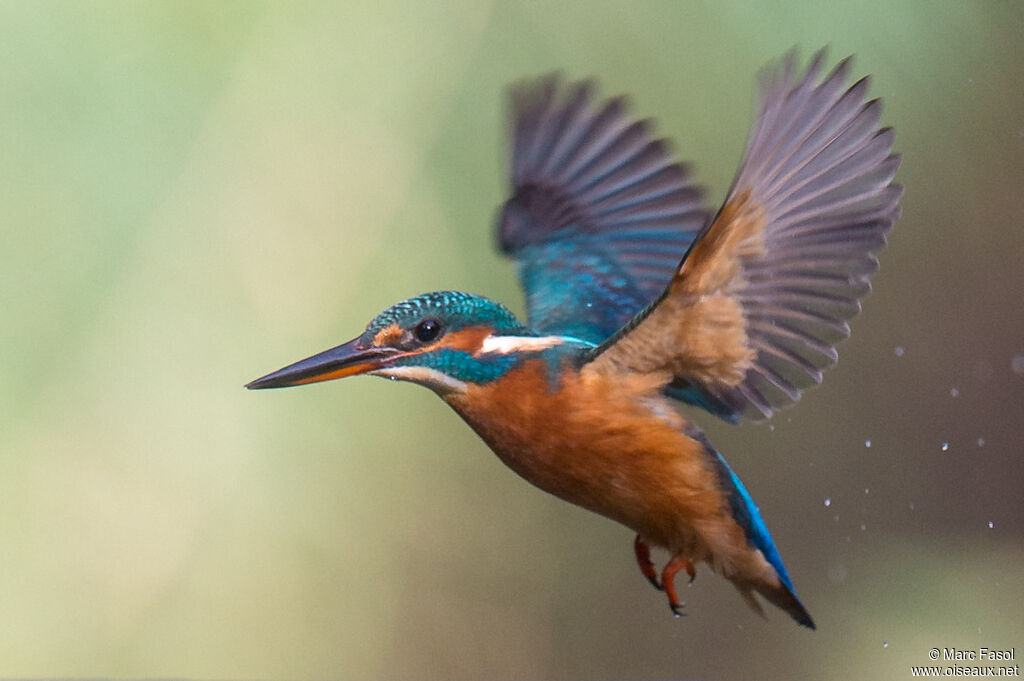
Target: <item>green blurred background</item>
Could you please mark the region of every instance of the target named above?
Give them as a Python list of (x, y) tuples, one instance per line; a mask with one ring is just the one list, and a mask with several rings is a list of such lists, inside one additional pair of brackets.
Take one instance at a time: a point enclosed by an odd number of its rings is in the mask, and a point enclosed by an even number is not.
[[(794, 3), (445, 3), (3, 3), (0, 26), (0, 677), (49, 675), (283, 679), (656, 678), (906, 678), (932, 647), (1024, 647), (1024, 507), (1021, 497), (1024, 402), (1024, 198), (1023, 4), (1013, 1)], [(503, 86), (517, 78), (558, 68), (573, 76), (599, 75), (604, 94), (633, 93), (636, 113), (655, 117), (717, 203), (725, 193), (745, 142), (756, 70), (796, 44), (809, 51), (830, 43), (834, 59), (857, 52), (856, 74), (874, 73), (871, 93), (886, 99), (885, 122), (896, 127), (907, 198), (871, 296), (825, 385), (767, 425), (735, 428), (700, 419), (756, 497), (819, 631), (807, 632), (773, 609), (765, 622), (748, 611), (729, 584), (703, 570), (686, 594), (689, 616), (678, 621), (635, 569), (628, 530), (535, 491), (506, 470), (442, 402), (424, 389), (366, 378), (271, 393), (248, 393), (243, 382), (352, 336), (381, 308), (418, 292), (454, 287), (522, 305), (511, 265), (492, 252), (491, 220), (505, 191)]]

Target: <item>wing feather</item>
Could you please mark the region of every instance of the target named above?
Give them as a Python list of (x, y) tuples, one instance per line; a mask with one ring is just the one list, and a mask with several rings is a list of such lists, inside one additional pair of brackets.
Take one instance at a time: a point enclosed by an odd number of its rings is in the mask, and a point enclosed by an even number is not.
[(503, 207), (497, 228), (500, 248), (515, 259), (526, 296), (530, 326), (541, 332), (573, 335), (599, 344), (655, 299), (674, 274), (678, 262), (709, 217), (702, 206), (700, 190), (691, 184), (687, 168), (673, 159), (665, 142), (652, 138), (650, 122), (629, 119), (624, 98), (594, 103), (592, 82), (564, 85), (554, 76), (516, 87), (512, 93), (511, 177), (513, 194)]
[(777, 409), (796, 402), (805, 389), (821, 382), (823, 372), (838, 360), (835, 344), (849, 335), (848, 320), (858, 313), (878, 264), (876, 255), (898, 215), (902, 188), (892, 183), (901, 159), (891, 154), (894, 135), (890, 128), (878, 128), (881, 112), (880, 100), (865, 101), (869, 78), (847, 85), (852, 60), (844, 59), (828, 75), (822, 76), (823, 50), (814, 55), (802, 76), (798, 75), (794, 52), (768, 70), (762, 80), (760, 112), (739, 172), (722, 210), (688, 251), (667, 288), (657, 300), (593, 352), (591, 366), (598, 371), (664, 372), (672, 376), (667, 393), (700, 405), (729, 420), (767, 418)]

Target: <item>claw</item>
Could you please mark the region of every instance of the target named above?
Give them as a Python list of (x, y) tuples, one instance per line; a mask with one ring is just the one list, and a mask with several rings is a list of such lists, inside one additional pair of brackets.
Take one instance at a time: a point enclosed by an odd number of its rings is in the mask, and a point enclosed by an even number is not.
[(634, 549), (638, 565), (642, 573), (657, 590), (662, 590), (662, 585), (659, 583), (657, 573), (654, 564), (650, 558), (650, 551), (649, 547), (639, 534), (635, 538), (634, 545)]
[(661, 579), (662, 586), (668, 598), (670, 607), (676, 617), (683, 616), (681, 610), (686, 604), (679, 601), (676, 591), (674, 581), (674, 577), (680, 570), (684, 569), (690, 577), (691, 584), (695, 576), (695, 569), (692, 563), (687, 559), (680, 556), (674, 556), (665, 566), (662, 572)]

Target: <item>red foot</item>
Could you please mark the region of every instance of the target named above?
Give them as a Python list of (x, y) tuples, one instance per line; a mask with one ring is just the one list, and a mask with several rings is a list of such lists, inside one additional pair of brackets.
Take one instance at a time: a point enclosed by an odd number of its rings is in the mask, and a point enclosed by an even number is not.
[(662, 572), (661, 579), (662, 588), (664, 589), (668, 598), (670, 607), (674, 615), (678, 617), (684, 614), (681, 610), (686, 604), (679, 601), (674, 584), (674, 577), (681, 569), (685, 569), (690, 578), (691, 584), (695, 576), (695, 568), (689, 560), (680, 556), (674, 556), (665, 566)]
[(661, 584), (659, 584), (656, 570), (654, 565), (650, 558), (650, 551), (649, 547), (638, 533), (634, 542), (634, 547), (637, 563), (642, 573), (656, 589), (662, 590)]

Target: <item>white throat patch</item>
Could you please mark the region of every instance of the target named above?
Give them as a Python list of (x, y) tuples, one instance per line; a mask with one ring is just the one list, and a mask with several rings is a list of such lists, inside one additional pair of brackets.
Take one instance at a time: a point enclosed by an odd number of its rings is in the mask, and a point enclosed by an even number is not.
[(386, 377), (396, 380), (410, 381), (426, 386), (441, 395), (465, 392), (467, 387), (466, 383), (429, 367), (423, 366), (410, 365), (406, 366), (385, 367), (368, 373), (373, 375)]

